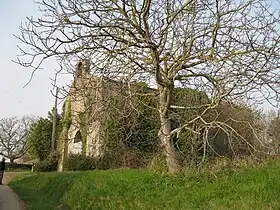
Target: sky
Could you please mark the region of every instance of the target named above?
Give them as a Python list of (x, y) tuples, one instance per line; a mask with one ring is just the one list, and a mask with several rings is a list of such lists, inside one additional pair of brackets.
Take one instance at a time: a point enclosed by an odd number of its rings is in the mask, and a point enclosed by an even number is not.
[[(26, 20), (26, 17), (37, 16), (40, 14), (37, 10), (37, 5), (31, 0), (1, 0), (1, 5), (6, 5), (0, 7), (0, 85), (0, 118), (6, 117), (27, 115), (42, 116), (46, 116), (48, 111), (51, 109), (54, 104), (54, 98), (50, 91), (53, 89), (50, 78), (54, 78), (54, 70), (55, 66), (50, 61), (48, 64), (44, 65), (42, 70), (36, 72), (30, 84), (24, 88), (24, 86), (29, 80), (31, 73), (31, 69), (25, 68), (12, 62), (12, 60), (16, 60), (19, 51), (16, 46), (21, 43), (12, 35), (14, 34), (18, 35), (20, 31), (19, 30), (20, 25)], [(70, 77), (60, 82), (64, 84), (70, 81)]]

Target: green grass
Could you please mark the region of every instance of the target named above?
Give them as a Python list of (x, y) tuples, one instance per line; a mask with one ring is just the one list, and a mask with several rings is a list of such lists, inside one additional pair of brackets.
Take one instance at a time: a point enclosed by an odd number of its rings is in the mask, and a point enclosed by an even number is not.
[(16, 169), (11, 168), (7, 168), (6, 171), (9, 172), (31, 172), (31, 170), (29, 169), (24, 169), (20, 168)]
[(157, 174), (152, 172), (132, 170), (117, 170), (82, 172), (50, 173), (44, 173), (32, 175), (16, 180), (10, 183), (10, 187), (25, 201), (29, 209), (36, 209), (41, 210), (48, 209), (52, 210), (57, 208), (60, 204), (67, 204), (73, 209), (171, 209), (280, 209), (280, 163), (275, 162), (267, 166), (263, 166), (258, 168), (244, 169), (234, 172), (220, 173), (215, 176), (208, 174), (199, 174), (170, 176)]

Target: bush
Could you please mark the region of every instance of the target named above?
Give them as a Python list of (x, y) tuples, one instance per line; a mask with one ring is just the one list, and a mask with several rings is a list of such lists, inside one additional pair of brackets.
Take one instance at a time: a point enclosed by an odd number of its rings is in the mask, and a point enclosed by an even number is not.
[(134, 169), (138, 168), (142, 168), (146, 166), (147, 164), (147, 158), (140, 153), (142, 152), (135, 150), (131, 149), (128, 149), (124, 150), (120, 153), (121, 157), (120, 156), (121, 166), (123, 168), (134, 168)]
[(168, 169), (166, 161), (166, 158), (164, 154), (162, 153), (158, 154), (156, 154), (152, 159), (149, 165), (149, 167), (152, 171), (160, 173), (165, 173), (169, 170)]
[(115, 153), (106, 152), (102, 157), (96, 158), (91, 157), (84, 154), (70, 154), (67, 161), (65, 166), (67, 171), (83, 171), (90, 170), (99, 169), (103, 170), (111, 168), (141, 168), (146, 167), (147, 163), (147, 161), (145, 157), (141, 156), (141, 153), (131, 149), (131, 150), (126, 149)]
[(143, 168), (147, 166), (148, 160), (149, 158), (144, 155), (146, 154), (141, 154), (141, 152), (136, 150), (137, 149), (123, 149), (115, 153), (108, 151), (101, 158), (97, 159), (96, 158), (97, 168), (100, 169), (106, 169), (127, 168), (135, 168), (133, 169), (139, 168)]
[(96, 167), (96, 160), (93, 158), (84, 154), (70, 154), (68, 157), (68, 159), (66, 165), (66, 170), (71, 171), (79, 171), (94, 170)]
[(34, 169), (35, 172), (47, 172), (56, 171), (58, 166), (59, 156), (60, 155), (56, 152), (52, 152), (46, 159), (35, 164)]
[(52, 122), (50, 119), (46, 118), (40, 118), (37, 122), (33, 123), (30, 130), (27, 141), (29, 146), (29, 151), (28, 149), (29, 155), (30, 155), (34, 158), (38, 159), (41, 161), (45, 160), (50, 154), (51, 152), (51, 146), (52, 126)]

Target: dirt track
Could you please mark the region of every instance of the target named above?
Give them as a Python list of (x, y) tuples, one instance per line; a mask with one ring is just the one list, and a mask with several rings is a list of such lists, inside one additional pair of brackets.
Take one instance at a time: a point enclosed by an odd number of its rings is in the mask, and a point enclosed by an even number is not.
[(19, 175), (24, 174), (24, 172), (6, 172), (4, 173), (3, 184), (6, 185), (15, 177)]

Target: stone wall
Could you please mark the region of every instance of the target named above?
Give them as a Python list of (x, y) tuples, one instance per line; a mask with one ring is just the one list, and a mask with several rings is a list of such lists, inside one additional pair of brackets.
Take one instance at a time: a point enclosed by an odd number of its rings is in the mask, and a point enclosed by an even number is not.
[(65, 134), (61, 141), (65, 143), (59, 143), (62, 145), (60, 151), (62, 155), (60, 163), (60, 171), (63, 171), (63, 163), (67, 158), (66, 156), (70, 154), (84, 153), (89, 156), (97, 157), (102, 155), (104, 148), (104, 134), (105, 136), (104, 126), (106, 119), (106, 110), (110, 104), (110, 98), (114, 97), (118, 97), (121, 83), (109, 80), (105, 78), (100, 78), (93, 76), (90, 72), (89, 60), (81, 60), (76, 67), (74, 79), (67, 98), (71, 104), (70, 108), (70, 112), (71, 122), (69, 126), (62, 129), (62, 133), (66, 133)]

